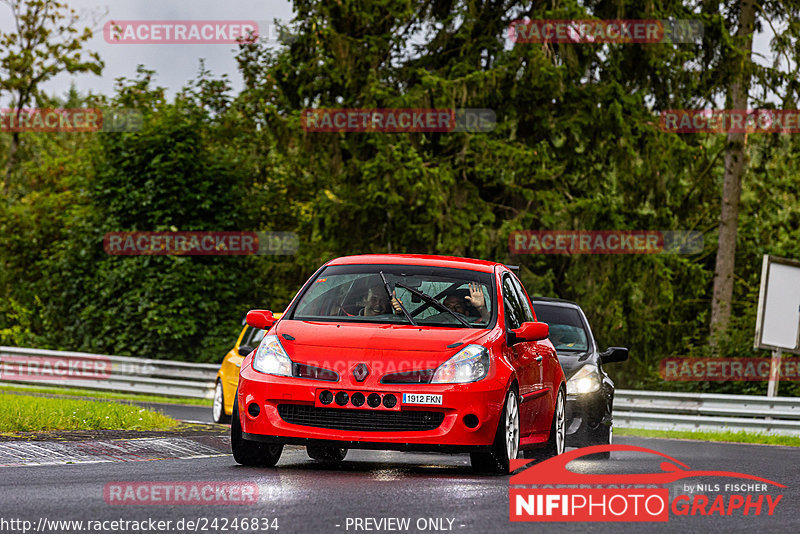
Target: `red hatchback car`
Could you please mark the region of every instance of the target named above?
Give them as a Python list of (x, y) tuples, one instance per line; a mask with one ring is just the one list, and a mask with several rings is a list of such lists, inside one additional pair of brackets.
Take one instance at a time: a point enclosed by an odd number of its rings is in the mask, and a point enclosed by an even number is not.
[(326, 263), (304, 285), (279, 321), (267, 310), (250, 310), (246, 320), (251, 327), (270, 330), (259, 345), (242, 363), (231, 428), (233, 459), (244, 465), (275, 466), (285, 444), (305, 445), (310, 458), (330, 462), (343, 461), (348, 448), (469, 453), (474, 470), (507, 474), (510, 460), (522, 453), (525, 458), (548, 458), (564, 451), (565, 378), (545, 324), (537, 322), (529, 299), (516, 275), (504, 264), (463, 258), (415, 255), (365, 255), (339, 258)]

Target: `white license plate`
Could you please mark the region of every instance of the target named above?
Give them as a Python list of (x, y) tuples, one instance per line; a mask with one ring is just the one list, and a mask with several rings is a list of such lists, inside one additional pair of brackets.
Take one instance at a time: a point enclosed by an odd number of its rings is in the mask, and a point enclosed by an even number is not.
[(441, 405), (442, 403), (443, 395), (429, 394), (417, 394), (403, 393), (403, 404), (437, 405)]

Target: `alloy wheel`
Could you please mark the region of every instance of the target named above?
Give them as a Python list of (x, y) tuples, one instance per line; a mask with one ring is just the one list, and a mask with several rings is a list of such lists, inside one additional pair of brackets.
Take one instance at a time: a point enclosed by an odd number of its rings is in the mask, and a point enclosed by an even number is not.
[(506, 407), (505, 428), (506, 446), (506, 451), (509, 459), (516, 459), (519, 445), (519, 415), (517, 399), (513, 391), (509, 392)]
[(563, 392), (559, 391), (556, 409), (556, 454), (562, 454), (565, 449), (565, 402), (563, 396)]
[(213, 420), (217, 422), (221, 421), (223, 414), (224, 409), (223, 402), (223, 390), (221, 382), (217, 381), (215, 391), (212, 408), (212, 412)]

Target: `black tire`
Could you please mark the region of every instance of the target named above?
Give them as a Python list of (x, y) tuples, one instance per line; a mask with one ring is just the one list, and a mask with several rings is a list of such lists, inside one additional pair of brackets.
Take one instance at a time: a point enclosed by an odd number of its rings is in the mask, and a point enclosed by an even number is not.
[(348, 449), (322, 445), (309, 445), (306, 447), (308, 456), (313, 459), (321, 462), (334, 464), (342, 462), (347, 455)]
[(508, 474), (510, 467), (510, 460), (517, 457), (519, 449), (519, 404), (516, 389), (512, 387), (507, 393), (494, 441), (490, 453), (471, 453), (471, 464), (474, 471), (481, 473)]
[(533, 449), (523, 451), (524, 458), (540, 461), (556, 456), (563, 453), (565, 448), (565, 417), (566, 409), (564, 392), (560, 388), (557, 398), (550, 430), (550, 434), (547, 443), (543, 448)]
[(215, 393), (212, 408), (212, 419), (215, 423), (222, 424), (226, 424), (231, 422), (231, 416), (225, 414), (224, 407), (224, 393), (221, 381), (218, 378), (215, 388)]
[[(597, 428), (589, 431), (588, 435), (588, 439), (591, 445), (609, 445), (612, 443), (613, 435), (613, 427), (609, 425), (600, 424)], [(611, 451), (605, 451), (607, 452), (597, 453), (585, 456), (585, 458), (590, 459), (605, 460), (610, 459)]]
[(247, 466), (272, 467), (276, 465), (280, 458), (283, 448), (283, 444), (270, 444), (251, 441), (243, 438), (238, 407), (238, 399), (235, 397), (233, 409), (231, 427), (231, 446), (234, 459), (237, 463)]

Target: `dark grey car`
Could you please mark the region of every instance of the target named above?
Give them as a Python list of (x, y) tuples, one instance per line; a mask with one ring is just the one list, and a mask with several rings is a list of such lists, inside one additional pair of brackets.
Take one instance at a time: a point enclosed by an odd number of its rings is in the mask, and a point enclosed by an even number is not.
[[(566, 426), (566, 446), (579, 447), (611, 443), (613, 432), (612, 412), (614, 395), (614, 383), (603, 368), (605, 364), (624, 361), (628, 358), (628, 348), (612, 347), (600, 353), (586, 317), (578, 304), (566, 300), (535, 297), (532, 301), (537, 320), (549, 324), (550, 332), (549, 337), (555, 348), (567, 381)], [(607, 458), (610, 454), (602, 454)]]

